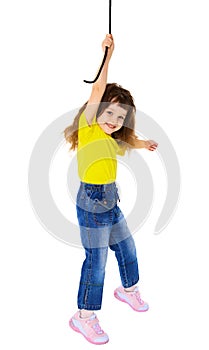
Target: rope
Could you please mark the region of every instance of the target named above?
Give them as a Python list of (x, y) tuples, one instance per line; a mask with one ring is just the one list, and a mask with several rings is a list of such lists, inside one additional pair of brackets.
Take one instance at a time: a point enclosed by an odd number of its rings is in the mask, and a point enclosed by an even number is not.
[[(100, 68), (94, 80), (90, 81), (86, 80), (84, 80), (85, 83), (89, 83), (91, 84), (96, 82), (100, 75), (103, 68), (104, 64), (105, 63), (108, 51), (108, 47), (106, 45), (105, 50), (105, 51), (102, 63)], [(111, 8), (112, 4), (111, 2), (113, 1), (109, 0), (109, 34), (111, 34)]]

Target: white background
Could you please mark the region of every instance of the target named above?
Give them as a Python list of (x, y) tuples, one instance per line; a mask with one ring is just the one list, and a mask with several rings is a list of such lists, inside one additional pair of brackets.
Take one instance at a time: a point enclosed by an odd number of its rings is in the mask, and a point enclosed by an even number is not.
[[(152, 117), (165, 130), (177, 153), (181, 167), (182, 187), (180, 202), (172, 221), (159, 236), (152, 235), (159, 210), (157, 203), (163, 204), (162, 191), (156, 175), (162, 170), (153, 168), (154, 158), (158, 164), (157, 154), (144, 154), (150, 164), (155, 184), (155, 200), (150, 218), (135, 237), (139, 258), (141, 277), (140, 288), (143, 296), (150, 304), (150, 312), (143, 314), (135, 313), (124, 304), (120, 304), (113, 296), (113, 290), (120, 282), (115, 259), (110, 251), (107, 267), (102, 311), (98, 312), (102, 327), (108, 332), (110, 339), (106, 349), (133, 346), (145, 350), (149, 349), (166, 350), (192, 348), (209, 349), (207, 330), (209, 306), (208, 299), (208, 204), (208, 129), (206, 125), (209, 114), (208, 99), (209, 63), (208, 38), (209, 26), (207, 1), (178, 0), (174, 1), (158, 0), (135, 1), (113, 0), (112, 17), (112, 30), (115, 40), (115, 49), (109, 72), (109, 82), (117, 82), (132, 92), (137, 108)], [(1, 341), (3, 349), (71, 349), (89, 349), (94, 347), (68, 327), (68, 320), (76, 310), (76, 299), (81, 265), (84, 255), (81, 249), (71, 247), (56, 240), (45, 230), (35, 216), (29, 200), (27, 181), (29, 159), (36, 140), (45, 128), (54, 120), (68, 111), (78, 107), (87, 100), (91, 89), (83, 80), (93, 78), (102, 57), (101, 42), (108, 29), (108, 0), (13, 1), (1, 1), (0, 14), (1, 52), (0, 56), (1, 142), (1, 242), (0, 247), (1, 285), (0, 294)]]

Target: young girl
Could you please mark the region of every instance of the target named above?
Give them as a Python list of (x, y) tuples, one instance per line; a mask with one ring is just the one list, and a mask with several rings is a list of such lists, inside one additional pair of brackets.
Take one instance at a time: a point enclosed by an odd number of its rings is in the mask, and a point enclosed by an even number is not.
[(119, 199), (118, 192), (115, 182), (117, 169), (117, 154), (124, 155), (125, 151), (134, 148), (145, 148), (151, 151), (155, 151), (157, 144), (153, 141), (143, 141), (138, 139), (134, 132), (135, 118), (135, 107), (133, 99), (129, 91), (116, 84), (107, 84), (108, 65), (114, 49), (114, 43), (112, 35), (107, 35), (102, 43), (103, 51), (108, 45), (108, 55), (99, 79), (93, 85), (89, 101), (83, 105), (71, 126), (65, 129), (64, 133), (67, 141), (71, 143), (71, 149), (77, 149), (78, 172), (81, 182), (77, 197), (76, 206), (82, 244), (86, 255), (82, 268), (77, 302), (78, 310), (69, 322), (72, 329), (80, 333), (90, 342), (94, 344), (104, 344), (108, 342), (108, 336), (101, 328), (97, 317), (94, 311), (101, 309), (103, 289), (108, 247), (115, 252), (120, 274), (122, 285), (114, 291), (114, 295), (117, 299), (126, 303), (135, 311), (148, 311), (148, 304), (141, 299), (137, 284), (139, 278), (138, 265), (135, 244), (123, 214), (117, 204)]

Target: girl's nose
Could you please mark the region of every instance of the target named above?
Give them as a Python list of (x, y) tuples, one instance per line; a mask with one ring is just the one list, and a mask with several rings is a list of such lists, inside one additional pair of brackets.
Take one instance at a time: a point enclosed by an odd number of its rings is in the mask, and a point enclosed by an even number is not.
[(112, 119), (111, 120), (114, 125), (117, 125), (118, 123), (117, 116), (112, 116)]

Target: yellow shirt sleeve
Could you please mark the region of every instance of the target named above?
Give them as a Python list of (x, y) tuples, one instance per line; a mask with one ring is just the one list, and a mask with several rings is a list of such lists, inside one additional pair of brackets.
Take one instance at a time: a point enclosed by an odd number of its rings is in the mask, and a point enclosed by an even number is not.
[(125, 147), (122, 147), (118, 145), (117, 155), (124, 156), (126, 151)]
[(96, 115), (94, 116), (93, 121), (91, 126), (90, 127), (88, 123), (84, 112), (82, 112), (81, 116), (80, 114), (79, 123), (79, 129), (82, 128), (89, 127), (87, 128), (91, 129), (92, 125), (96, 123)]

